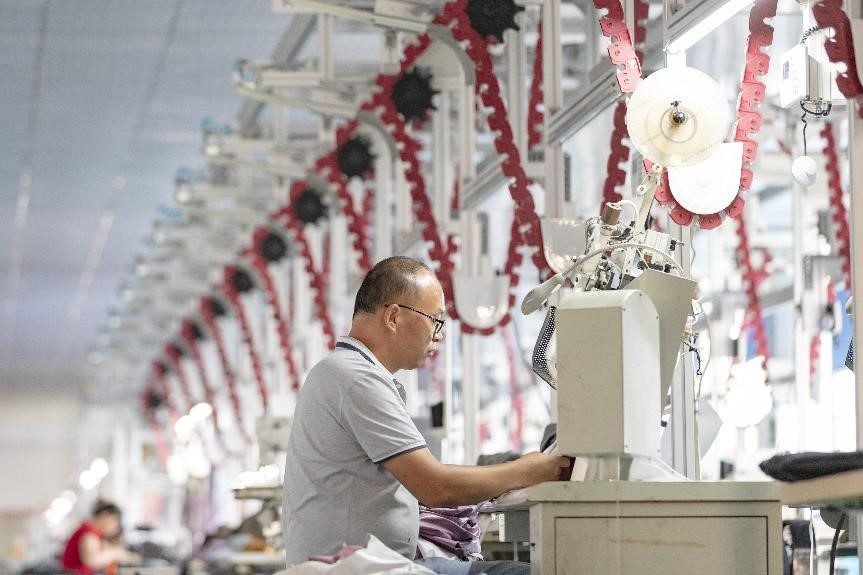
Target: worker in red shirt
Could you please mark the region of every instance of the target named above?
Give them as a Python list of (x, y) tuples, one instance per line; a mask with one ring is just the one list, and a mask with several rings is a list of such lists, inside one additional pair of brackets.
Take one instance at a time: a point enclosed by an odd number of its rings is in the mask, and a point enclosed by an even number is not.
[(113, 564), (122, 563), (134, 564), (140, 562), (140, 557), (120, 546), (113, 545), (108, 542), (118, 537), (121, 532), (121, 524), (122, 514), (119, 508), (113, 503), (101, 501), (94, 506), (91, 519), (82, 523), (69, 539), (62, 555), (62, 567), (68, 571), (81, 575), (92, 575), (98, 571), (103, 571)]

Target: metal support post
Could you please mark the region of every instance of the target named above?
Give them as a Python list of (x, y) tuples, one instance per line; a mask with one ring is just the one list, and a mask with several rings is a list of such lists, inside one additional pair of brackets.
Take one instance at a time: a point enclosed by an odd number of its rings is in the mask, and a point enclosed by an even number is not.
[(449, 89), (443, 89), (438, 98), (438, 112), (433, 115), (432, 128), (432, 170), (433, 178), (432, 189), (434, 193), (432, 198), (433, 204), (432, 208), (436, 221), (440, 223), (440, 228), (446, 230), (449, 219), (449, 200), (451, 193), (452, 179), (450, 133), (450, 93)]
[[(806, 210), (804, 189), (794, 181), (792, 187), (793, 214), (792, 218), (793, 242), (793, 291), (794, 317), (794, 384), (797, 415), (797, 434), (796, 449), (803, 452), (806, 448), (807, 426), (806, 408), (809, 398), (809, 344), (805, 328), (803, 308), (804, 298), (804, 279), (803, 264), (805, 252), (804, 221)], [(789, 124), (789, 141), (796, 142), (795, 124), (792, 120)], [(799, 148), (795, 145), (795, 154)]]
[(479, 450), (478, 421), (479, 407), (479, 368), (477, 336), (463, 333), (461, 337), (462, 341), (463, 368), (462, 389), (462, 403), (464, 427), (464, 456), (463, 463), (472, 465), (476, 463)]
[[(675, 470), (691, 479), (699, 479), (699, 455), (696, 418), (695, 379), (694, 368), (689, 353), (682, 353), (674, 373), (671, 389), (671, 397), (672, 407), (669, 433), (672, 433), (672, 462)], [(688, 226), (681, 226), (670, 223), (670, 234), (678, 243), (675, 256), (685, 275), (689, 277), (691, 273), (691, 245), (693, 238), (692, 229)]]
[(444, 405), (443, 423), (444, 427), (444, 437), (442, 441), (442, 447), (441, 460), (445, 463), (455, 463), (454, 459), (452, 455), (453, 449), (451, 442), (454, 421), (453, 414), (453, 371), (454, 341), (450, 335), (447, 339), (443, 348), (444, 358), (444, 379), (443, 383), (444, 391), (444, 395), (443, 399)]
[(551, 119), (561, 109), (563, 97), (561, 79), (563, 66), (562, 61), (560, 0), (548, 0), (543, 4), (542, 11), (543, 89), (545, 110), (543, 135), (545, 142), (545, 197), (546, 215), (550, 217), (560, 217), (564, 215), (564, 167), (562, 141), (551, 137)]
[[(478, 421), (478, 416), (480, 408), (479, 395), (480, 376), (478, 352), (478, 336), (462, 333), (462, 400), (464, 431), (464, 464), (475, 464), (479, 452)], [(479, 224), (474, 211), (466, 211), (461, 215), (463, 267), (464, 274), (473, 275), (478, 274), (479, 260)]]
[(474, 160), (475, 144), (475, 90), (473, 85), (465, 85), (459, 89), (459, 97), (460, 155), (460, 175), (462, 183), (466, 183), (476, 178), (476, 168)]
[(374, 263), (394, 254), (393, 233), (393, 218), (392, 211), (394, 171), (396, 164), (392, 156), (387, 142), (380, 136), (373, 137), (375, 152), (378, 158), (375, 171), (374, 191), (375, 195), (374, 234), (373, 240), (374, 246), (373, 254)]

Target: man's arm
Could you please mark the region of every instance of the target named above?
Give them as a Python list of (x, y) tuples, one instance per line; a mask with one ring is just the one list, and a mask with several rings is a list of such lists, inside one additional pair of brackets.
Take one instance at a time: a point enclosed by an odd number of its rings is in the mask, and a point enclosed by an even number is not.
[(442, 464), (424, 447), (383, 461), (386, 469), (397, 479), (423, 504), (430, 507), (443, 507), (477, 503), (497, 496), (509, 490), (526, 487), (546, 481), (557, 480), (562, 469), (569, 466), (569, 458), (547, 455), (536, 452), (530, 453), (513, 462), (486, 466), (463, 466)]

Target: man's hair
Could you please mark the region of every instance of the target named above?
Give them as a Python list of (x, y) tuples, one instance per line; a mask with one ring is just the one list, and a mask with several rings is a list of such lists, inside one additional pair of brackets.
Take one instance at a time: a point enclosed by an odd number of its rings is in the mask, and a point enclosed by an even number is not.
[(92, 511), (92, 516), (95, 517), (104, 514), (113, 515), (117, 517), (122, 517), (122, 513), (119, 507), (115, 504), (108, 501), (100, 500), (94, 504)]
[(370, 270), (364, 279), (357, 293), (353, 315), (360, 313), (374, 314), (381, 306), (394, 303), (402, 303), (415, 297), (418, 291), (415, 282), (417, 274), (423, 271), (430, 272), (429, 267), (419, 260), (402, 256), (394, 256), (380, 261)]

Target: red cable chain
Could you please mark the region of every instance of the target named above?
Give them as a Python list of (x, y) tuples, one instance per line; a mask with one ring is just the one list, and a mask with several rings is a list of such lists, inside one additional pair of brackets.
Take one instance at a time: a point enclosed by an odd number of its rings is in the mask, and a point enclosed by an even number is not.
[[(444, 7), (436, 22), (450, 26), (454, 38), (461, 42), (467, 42), (466, 52), (476, 66), (476, 89), (484, 106), (492, 110), (487, 120), (490, 129), (496, 133), (494, 144), (496, 150), (503, 160), (501, 166), (503, 174), (511, 180), (508, 187), (515, 206), (515, 216), (519, 223), (520, 237), (511, 236), (509, 257), (515, 257), (516, 247), (523, 242), (535, 249), (532, 258), (537, 269), (542, 273), (549, 270), (544, 254), (539, 220), (529, 188), (531, 182), (525, 173), (509, 122), (490, 54), (488, 48), (489, 43), (474, 30), (467, 15), (468, 0), (455, 0)], [(518, 282), (513, 280), (512, 285), (514, 290)], [(505, 314), (502, 326), (508, 321)], [(510, 306), (515, 305), (513, 296)]]
[(263, 280), (265, 292), (272, 316), (275, 322), (280, 346), (294, 392), (300, 388), (300, 378), (292, 353), (292, 344), (287, 328), (289, 320), (283, 318), (280, 304), (274, 280), (270, 272), (268, 262), (261, 254), (257, 247), (262, 240), (269, 235), (270, 231), (267, 227), (261, 227), (256, 230), (253, 236), (253, 241), (256, 247), (247, 253), (253, 266)]
[(623, 196), (616, 190), (626, 182), (626, 172), (620, 167), (621, 163), (628, 161), (630, 154), (630, 148), (623, 143), (623, 139), (629, 136), (626, 126), (625, 119), (627, 107), (625, 101), (619, 101), (616, 106), (613, 118), (613, 129), (610, 142), (611, 148), (607, 162), (607, 173), (602, 192), (602, 200), (600, 210), (606, 204), (620, 201)]
[(306, 270), (309, 276), (311, 286), (314, 291), (314, 299), (318, 312), (318, 317), (322, 324), (322, 328), (331, 349), (335, 347), (335, 333), (326, 303), (326, 278), (315, 266), (309, 244), (303, 231), (303, 224), (297, 219), (293, 209), (293, 203), (303, 192), (309, 184), (304, 180), (296, 180), (291, 185), (288, 204), (275, 213), (274, 217), (285, 221), (286, 226), (291, 233), (295, 242), (299, 247), (305, 263)]
[(154, 436), (155, 449), (163, 468), (167, 469), (168, 452), (163, 432), (156, 418), (154, 410), (149, 405), (149, 399), (154, 391), (149, 385), (141, 395), (142, 411), (145, 419), (149, 426)]
[(366, 211), (358, 213), (355, 207), (354, 199), (350, 193), (347, 180), (339, 168), (337, 159), (338, 151), (344, 144), (358, 129), (359, 121), (355, 119), (336, 129), (336, 145), (332, 152), (318, 159), (315, 164), (316, 171), (335, 187), (338, 197), (342, 204), (342, 208), (347, 218), (347, 226), (349, 231), (353, 236), (353, 245), (358, 255), (358, 265), (361, 270), (367, 271), (372, 267), (367, 230), (369, 222)]
[(633, 42), (625, 22), (623, 8), (620, 0), (593, 0), (594, 7), (598, 10), (608, 10), (599, 20), (602, 34), (612, 40), (607, 49), (611, 62), (617, 70), (616, 75), (620, 91), (624, 94), (633, 92), (641, 80), (641, 70), (640, 59), (633, 46)]
[(835, 34), (833, 38), (825, 38), (825, 50), (831, 62), (845, 64), (846, 70), (842, 73), (837, 73), (836, 83), (841, 92), (849, 101), (856, 100), (858, 107), (858, 115), (863, 119), (863, 84), (858, 76), (856, 60), (850, 21), (843, 9), (843, 0), (822, 0), (812, 7), (813, 15), (818, 25), (823, 28), (831, 27)]
[[(527, 187), (530, 183), (521, 166), (517, 148), (512, 143), (512, 134), (488, 53), (486, 42), (471, 28), (466, 13), (466, 0), (458, 0), (446, 6), (434, 23), (446, 25), (456, 20), (457, 25), (453, 32), (457, 38), (470, 40), (475, 62), (479, 61), (488, 67), (483, 74), (478, 70), (477, 88), (485, 105), (495, 110), (489, 117), (489, 126), (500, 133), (495, 141), (496, 148), (506, 159), (503, 164), (504, 174), (516, 179), (510, 188), (516, 203), (516, 221), (527, 221), (531, 227), (526, 236), (537, 249), (533, 257), (539, 269), (548, 269), (541, 249), (541, 237), (532, 197)], [(400, 157), (407, 164), (406, 179), (410, 185), (415, 214), (423, 227), (423, 238), (433, 244), (429, 256), (439, 264), (438, 275), (448, 301), (453, 301), (451, 256), (456, 247), (451, 241), (444, 252), (429, 203), (417, 156), (420, 145), (406, 133), (404, 124), (396, 113), (390, 96), (393, 85), (415, 62), (432, 42), (427, 33), (405, 48), (398, 73), (391, 75), (380, 74), (374, 82), (381, 88), (360, 109), (368, 111), (384, 107), (383, 119), (393, 130), (394, 139), (401, 144)], [(326, 309), (323, 293), (324, 281), (320, 274), (315, 270), (307, 244), (286, 207), (276, 214), (280, 217), (289, 216), (289, 226), (301, 246), (314, 287), (317, 293), (315, 298), (324, 327), (333, 347), (335, 339)], [(522, 259), (516, 248), (524, 241), (519, 232), (512, 235), (506, 269), (511, 273)], [(319, 167), (328, 167), (331, 174), (335, 173), (333, 162), (336, 157), (334, 152), (316, 162)], [(337, 133), (342, 144), (357, 127), (352, 121)], [(462, 323), (463, 331), (490, 334), (494, 329), (476, 330)], [(449, 305), (449, 314), (457, 319), (454, 305)], [(509, 306), (514, 305), (515, 295), (511, 292)], [(292, 187), (292, 199), (299, 183), (295, 182)], [(356, 248), (358, 227), (354, 228)], [(512, 290), (517, 283), (517, 278), (513, 277)], [(507, 314), (500, 325), (510, 320)]]
[(244, 418), (237, 389), (235, 374), (230, 364), (218, 320), (212, 312), (209, 298), (203, 296), (199, 306), (202, 319), (212, 335), (217, 351), (218, 356), (223, 369), (223, 373), (227, 386), (229, 398), (231, 402), (237, 423), (237, 427), (246, 443), (252, 443), (252, 439), (248, 436), (244, 422)]
[(836, 227), (836, 239), (838, 246), (838, 252), (842, 260), (842, 268), (846, 287), (851, 288), (850, 233), (846, 208), (844, 204), (836, 142), (834, 136), (832, 124), (826, 123), (820, 134), (827, 141), (824, 151), (826, 162), (826, 169), (828, 173), (828, 186), (830, 190), (829, 200), (831, 211), (831, 217)]
[(765, 267), (770, 255), (765, 252), (765, 266), (758, 270), (753, 267), (751, 259), (751, 250), (749, 244), (745, 218), (741, 216), (736, 220), (737, 226), (736, 232), (738, 236), (738, 251), (744, 290), (747, 295), (747, 311), (750, 316), (750, 325), (755, 329), (756, 353), (764, 358), (762, 362), (763, 369), (767, 371), (767, 359), (769, 351), (760, 300), (757, 290), (766, 275)]
[[(753, 140), (761, 125), (761, 113), (757, 110), (765, 95), (765, 85), (756, 78), (768, 73), (771, 56), (764, 50), (772, 46), (774, 29), (764, 19), (776, 16), (777, 0), (769, 0), (753, 5), (749, 17), (750, 34), (747, 41), (746, 62), (741, 83), (741, 91), (738, 103), (737, 122), (734, 141), (744, 143), (740, 190), (737, 196), (724, 211), (728, 216), (737, 218), (738, 251), (741, 255), (742, 272), (744, 287), (748, 297), (748, 307), (755, 331), (756, 352), (763, 357), (762, 366), (767, 373), (767, 360), (769, 352), (761, 305), (757, 290), (766, 273), (764, 269), (757, 271), (752, 268), (744, 208), (744, 200), (739, 193), (751, 188), (753, 176), (751, 165), (756, 159), (758, 144)], [(710, 229), (722, 222), (720, 213), (698, 217), (701, 228)], [(771, 255), (765, 251), (765, 267)], [(671, 216), (674, 220), (674, 209)]]
[(543, 85), (543, 61), (542, 24), (541, 20), (537, 27), (538, 38), (536, 43), (531, 82), (527, 116), (528, 149), (531, 150), (542, 142), (542, 135), (539, 127), (543, 124), (544, 116), (543, 112), (540, 108), (544, 102)]
[(240, 296), (232, 284), (231, 278), (238, 268), (229, 264), (224, 270), (224, 291), (236, 314), (246, 348), (248, 352), (264, 413), (269, 412), (269, 403), (268, 392), (259, 356), (257, 352), (251, 328)]
[[(359, 267), (366, 270), (371, 268), (366, 229), (369, 224), (364, 216), (357, 214), (344, 178), (337, 166), (337, 151), (357, 129), (360, 122), (354, 120), (337, 129), (337, 145), (333, 151), (317, 160), (315, 164), (318, 169), (327, 171), (327, 180), (335, 186), (348, 220), (348, 230), (353, 234), (354, 246), (359, 256)], [(302, 225), (293, 213), (292, 204), (307, 185), (307, 181), (299, 180), (292, 183), (287, 204), (272, 215), (273, 218), (285, 220), (287, 225), (304, 258), (306, 270), (309, 275), (311, 286), (315, 292), (314, 298), (322, 326), (330, 348), (335, 347), (335, 334), (326, 303), (326, 276), (317, 270)], [(418, 51), (410, 45), (405, 50), (402, 70), (393, 78), (393, 82), (406, 71), (427, 47), (428, 44)], [(370, 100), (360, 108), (369, 111), (375, 107)], [(385, 75), (378, 75), (379, 82)]]
[[(515, 288), (518, 282), (513, 270), (522, 260), (517, 248), (526, 240), (535, 247), (534, 260), (540, 270), (548, 269), (541, 247), (539, 222), (528, 187), (530, 183), (521, 165), (518, 149), (513, 143), (513, 133), (508, 121), (486, 42), (470, 25), (466, 12), (467, 0), (457, 0), (446, 5), (435, 20), (436, 24), (449, 26), (456, 40), (468, 42), (467, 53), (475, 63), (477, 79), (476, 89), (484, 105), (493, 110), (488, 119), (489, 127), (496, 132), (495, 145), (497, 151), (503, 157), (502, 170), (506, 176), (514, 180), (509, 187), (516, 206), (506, 270), (511, 276), (510, 309), (515, 303)], [(401, 145), (400, 158), (408, 165), (404, 175), (410, 185), (415, 214), (422, 225), (422, 237), (433, 244), (428, 253), (439, 266), (437, 274), (448, 302), (453, 302), (452, 274), (453, 266), (450, 256), (451, 244), (444, 250), (426, 191), (417, 156), (421, 144), (407, 134), (404, 123), (398, 115), (390, 97), (393, 84), (413, 63), (418, 55), (427, 48), (431, 41), (427, 34), (417, 38), (417, 43), (407, 46), (398, 74), (389, 76), (380, 75), (376, 82), (381, 89), (362, 109), (370, 111), (383, 106), (382, 120), (391, 129), (394, 139)], [(477, 330), (462, 322), (461, 327), (465, 333), (492, 334), (495, 327)], [(456, 307), (450, 303), (448, 310), (450, 317), (458, 319)], [(507, 313), (498, 325), (505, 325), (510, 319)], [(522, 233), (520, 224), (525, 224), (528, 229)]]
[(224, 431), (220, 423), (218, 410), (216, 405), (215, 396), (215, 390), (211, 387), (202, 354), (195, 335), (195, 331), (193, 322), (189, 320), (184, 320), (181, 326), (180, 335), (189, 351), (198, 372), (205, 394), (205, 399), (211, 407), (214, 428), (216, 433), (216, 437), (221, 449), (227, 456), (236, 457), (242, 456), (241, 453), (230, 450), (225, 442)]
[(322, 245), (322, 262), (321, 266), (324, 277), (329, 278), (331, 271), (331, 249), (332, 245), (331, 239), (332, 237), (330, 229), (322, 230), (323, 234)]
[(178, 346), (172, 342), (164, 345), (164, 351), (176, 375), (182, 393), (187, 405), (187, 410), (191, 408), (195, 403), (194, 399), (191, 394), (191, 390), (189, 384), (181, 359), (182, 352)]
[(519, 373), (513, 339), (515, 336), (512, 329), (505, 329), (500, 332), (501, 337), (503, 338), (510, 380), (511, 399), (512, 407), (515, 418), (515, 426), (511, 431), (511, 443), (514, 450), (520, 452), (522, 448), (523, 420), (523, 405), (519, 381)]
[(443, 246), (422, 175), (418, 154), (422, 145), (407, 133), (405, 124), (395, 109), (391, 96), (392, 88), (398, 80), (416, 61), (419, 57), (431, 44), (431, 38), (427, 33), (417, 37), (415, 42), (406, 46), (398, 72), (390, 75), (380, 74), (374, 82), (379, 87), (370, 100), (361, 106), (362, 110), (372, 112), (382, 107), (381, 120), (390, 128), (392, 137), (400, 147), (398, 151), (400, 159), (406, 164), (405, 178), (410, 188), (413, 211), (420, 225), (422, 238), (433, 245), (429, 249), (429, 255), (438, 265), (437, 278), (441, 284), (447, 303), (448, 313), (452, 318), (457, 319), (457, 313), (453, 304), (452, 270), (454, 266), (447, 251)]
[(178, 410), (176, 405), (174, 404), (170, 387), (167, 381), (166, 372), (163, 365), (157, 361), (153, 361), (152, 368), (153, 376), (157, 386), (161, 389), (164, 398), (163, 400), (169, 411), (169, 419), (176, 419), (178, 415)]
[(809, 384), (810, 388), (813, 388), (815, 383), (815, 379), (818, 369), (818, 361), (820, 357), (821, 341), (820, 334), (814, 334), (810, 340), (809, 355)]
[[(616, 106), (613, 117), (613, 129), (610, 139), (610, 151), (607, 163), (607, 175), (603, 187), (603, 197), (600, 210), (607, 203), (619, 202), (624, 197), (616, 190), (626, 182), (626, 172), (620, 167), (621, 163), (628, 162), (630, 155), (630, 148), (622, 142), (628, 135), (625, 119), (627, 107), (625, 101), (621, 100)], [(634, 29), (635, 45), (640, 47), (634, 50), (637, 61), (641, 61), (643, 54), (640, 48), (646, 38), (646, 28), (644, 23), (648, 15), (649, 6), (646, 0), (635, 0), (635, 14)]]
[[(362, 213), (368, 215), (373, 214), (375, 207), (375, 190), (373, 185), (366, 185), (365, 191), (361, 206)], [(365, 222), (365, 228), (367, 233), (371, 224), (367, 218)]]

